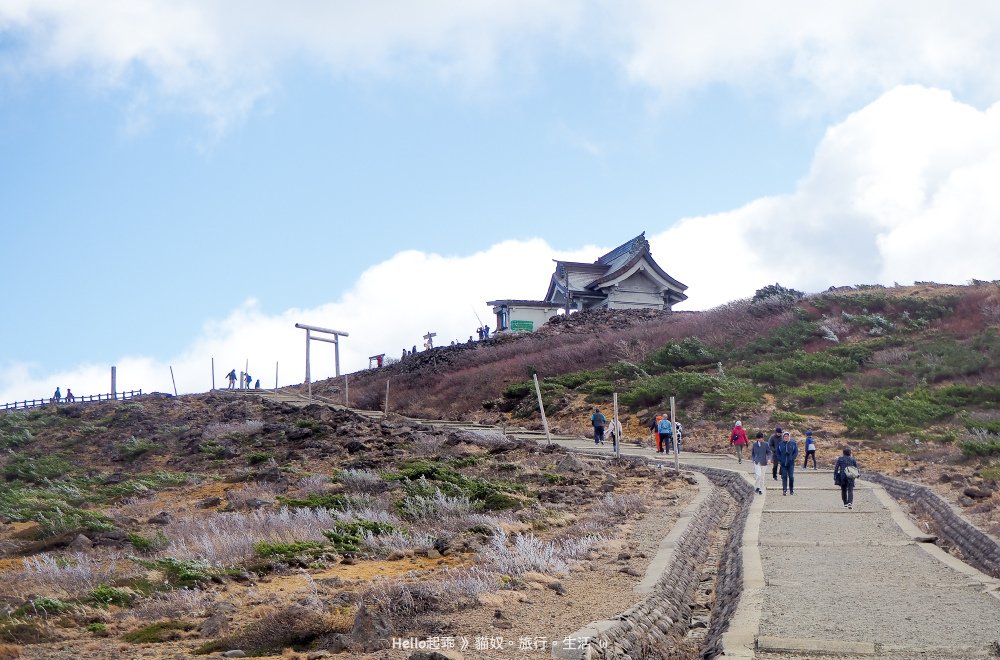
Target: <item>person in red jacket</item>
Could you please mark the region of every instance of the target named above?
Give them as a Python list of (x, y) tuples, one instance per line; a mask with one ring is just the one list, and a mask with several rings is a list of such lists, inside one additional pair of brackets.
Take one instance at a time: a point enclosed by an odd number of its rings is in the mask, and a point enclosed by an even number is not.
[(743, 429), (741, 421), (736, 421), (731, 434), (731, 445), (735, 447), (735, 451), (738, 463), (742, 463), (743, 452), (744, 448), (748, 443), (748, 439), (745, 430)]

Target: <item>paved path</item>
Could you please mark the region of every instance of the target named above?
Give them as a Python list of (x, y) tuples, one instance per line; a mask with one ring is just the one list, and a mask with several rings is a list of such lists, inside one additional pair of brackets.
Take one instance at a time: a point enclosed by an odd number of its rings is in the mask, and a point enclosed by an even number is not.
[[(798, 470), (795, 496), (782, 496), (779, 482), (766, 475), (767, 494), (754, 497), (743, 540), (744, 591), (725, 642), (727, 656), (760, 659), (825, 657), (892, 658), (956, 658), (996, 657), (1000, 648), (1000, 582), (943, 552), (924, 535), (880, 486), (859, 480), (853, 510), (844, 510), (830, 470)], [(738, 465), (733, 457), (681, 452), (680, 463), (720, 468), (742, 473), (752, 483), (752, 467), (748, 461)], [(574, 450), (611, 455), (610, 444), (596, 448), (592, 440), (553, 435), (553, 441)], [(622, 454), (657, 458), (652, 450), (624, 443)], [(422, 423), (474, 428), (478, 425), (426, 421)], [(507, 432), (545, 441), (542, 433)], [(663, 457), (672, 464), (673, 456)]]

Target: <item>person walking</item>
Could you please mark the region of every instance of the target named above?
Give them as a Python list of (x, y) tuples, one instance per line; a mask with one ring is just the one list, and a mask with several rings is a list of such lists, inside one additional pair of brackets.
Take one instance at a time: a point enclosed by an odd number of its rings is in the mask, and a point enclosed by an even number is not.
[(790, 436), (790, 432), (783, 432), (781, 440), (778, 444), (777, 450), (779, 467), (781, 474), (783, 495), (794, 494), (794, 470), (798, 453), (798, 445)]
[(594, 437), (595, 445), (604, 444), (604, 434), (606, 421), (606, 417), (600, 412), (599, 408), (595, 408), (591, 418), (592, 425), (594, 430)]
[(57, 386), (53, 396), (55, 403), (60, 403), (62, 397), (60, 387)]
[(776, 427), (774, 433), (769, 437), (768, 442), (771, 451), (772, 461), (772, 479), (777, 481), (778, 475), (778, 468), (777, 447), (781, 440), (782, 436), (782, 427)]
[(610, 433), (613, 445), (613, 451), (618, 452), (618, 444), (622, 437), (622, 426), (620, 420), (616, 419), (612, 419), (610, 423)]
[(249, 390), (250, 389), (251, 389), (252, 378), (250, 374), (246, 373), (244, 377), (245, 379), (245, 389)]
[(652, 433), (657, 454), (661, 452), (661, 440), (659, 435), (658, 426), (662, 418), (662, 415), (655, 415), (649, 426)]
[(681, 450), (682, 444), (683, 430), (683, 426), (679, 421), (674, 424), (675, 428), (674, 430), (676, 436), (677, 450), (678, 454)]
[(853, 496), (855, 483), (855, 479), (860, 475), (856, 460), (852, 455), (852, 451), (850, 447), (843, 448), (843, 455), (836, 460), (834, 471), (834, 481), (835, 485), (839, 485), (841, 489), (841, 495), (844, 508), (853, 509)]
[(814, 470), (817, 470), (816, 455), (816, 446), (812, 431), (807, 429), (805, 440), (805, 455), (803, 469), (807, 469), (808, 464), (810, 457), (812, 458)]
[(663, 448), (663, 452), (667, 454), (667, 448), (672, 439), (673, 429), (669, 415), (664, 414), (658, 423), (658, 431), (660, 442)]
[(748, 444), (748, 439), (745, 430), (743, 429), (741, 421), (737, 420), (732, 430), (730, 438), (731, 444), (735, 449), (735, 454), (740, 464), (742, 463), (744, 447)]
[(751, 456), (755, 477), (755, 490), (757, 494), (762, 494), (765, 489), (764, 480), (764, 473), (771, 458), (771, 450), (769, 444), (763, 440), (763, 432), (758, 432), (755, 441), (751, 447)]
[(236, 373), (234, 368), (226, 376), (229, 381), (229, 385), (228, 389), (234, 389), (237, 378)]

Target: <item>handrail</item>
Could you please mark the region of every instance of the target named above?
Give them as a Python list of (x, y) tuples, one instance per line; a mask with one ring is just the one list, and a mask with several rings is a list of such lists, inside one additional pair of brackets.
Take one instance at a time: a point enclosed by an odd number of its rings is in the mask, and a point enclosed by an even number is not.
[(45, 399), (34, 399), (2, 404), (0, 411), (27, 409), (38, 407), (50, 404), (57, 405), (64, 405), (78, 403), (86, 403), (98, 401), (125, 400), (137, 397), (142, 395), (142, 390), (123, 391), (119, 393), (111, 393), (103, 394), (74, 396), (73, 401), (68, 401), (65, 397), (56, 402), (54, 398)]

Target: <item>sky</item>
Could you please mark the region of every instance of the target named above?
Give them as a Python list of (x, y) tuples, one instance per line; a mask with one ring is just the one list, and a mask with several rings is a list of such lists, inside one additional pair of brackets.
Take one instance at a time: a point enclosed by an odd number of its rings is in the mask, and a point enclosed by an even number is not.
[[(57, 386), (80, 395), (108, 392), (110, 365), (117, 366), (119, 389), (172, 392), (171, 366), (180, 392), (206, 391), (229, 371), (245, 367), (268, 388), (303, 382), (305, 339), (298, 322), (343, 330), (342, 372), (367, 368), (369, 354), (397, 356), (431, 330), (439, 342), (466, 339), (482, 321), (494, 326), (488, 299), (543, 297), (556, 259), (589, 261), (644, 231), (659, 265), (690, 288), (682, 309), (708, 309), (776, 282), (808, 292), (858, 283), (965, 282), (1000, 277), (1000, 4), (987, 1), (844, 1), (836, 3), (638, 0), (455, 0), (346, 2), (231, 0), (0, 0), (0, 280), (6, 289), (0, 321), (0, 403), (49, 396)], [(333, 375), (333, 346), (313, 344), (313, 379)]]

